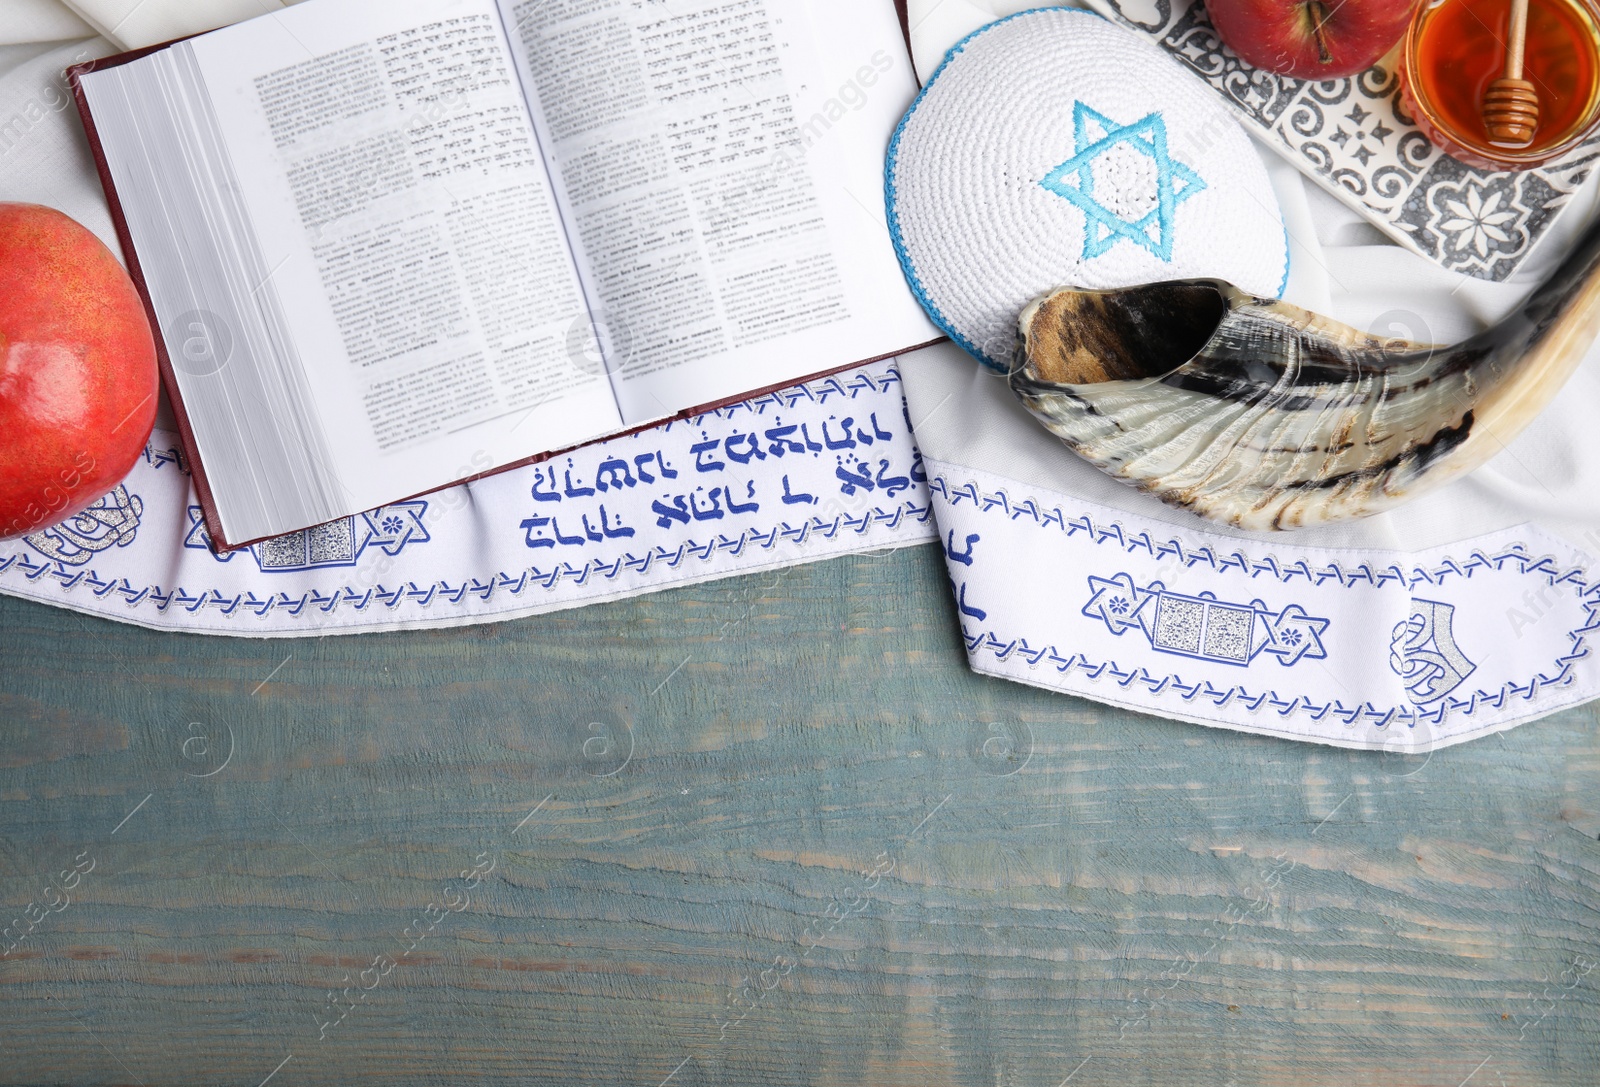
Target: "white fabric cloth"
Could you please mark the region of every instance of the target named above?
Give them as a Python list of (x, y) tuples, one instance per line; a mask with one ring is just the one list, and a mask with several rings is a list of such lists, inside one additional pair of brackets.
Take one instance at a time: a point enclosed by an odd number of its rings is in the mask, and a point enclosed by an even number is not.
[(98, 32), (126, 51), (191, 35), (276, 11), (300, 0), (60, 0), (74, 13)]
[(62, 72), (68, 66), (115, 52), (113, 45), (100, 37), (49, 46), (41, 52), (30, 51), (0, 77), (0, 200), (35, 203), (58, 208), (91, 230), (115, 252), (120, 252), (115, 230), (74, 103)]
[(83, 20), (58, 0), (6, 0), (4, 13), (0, 17), (0, 45), (20, 43), (48, 42), (83, 38), (95, 32)]
[(98, 33), (123, 51), (172, 40), (275, 11), (303, 0), (6, 0), (0, 8), (0, 45), (78, 40)]
[[(1003, 381), (950, 345), (901, 360), (911, 418), (927, 467), (972, 664), (979, 671), (1199, 723), (1351, 746), (1408, 750), (1453, 743), (1529, 720), (1600, 694), (1600, 667), (1587, 647), (1600, 611), (1600, 563), (1600, 434), (1589, 407), (1600, 398), (1600, 352), (1594, 352), (1549, 409), (1481, 470), (1391, 513), (1338, 526), (1281, 534), (1250, 534), (1207, 522), (1124, 487), (1078, 459), (1024, 412)], [(1372, 227), (1264, 149), (1294, 252), (1286, 298), (1361, 328), (1423, 341), (1450, 342), (1481, 329), (1511, 309), (1549, 270), (1592, 213), (1593, 186), (1580, 195), (1586, 204), (1511, 282), (1493, 283), (1449, 273), (1383, 240)], [(945, 48), (989, 20), (1032, 5), (1004, 0), (910, 0), (913, 52), (924, 76)], [(1312, 633), (1323, 656), (1302, 649)], [(1214, 615), (1218, 641), (1207, 650)]]

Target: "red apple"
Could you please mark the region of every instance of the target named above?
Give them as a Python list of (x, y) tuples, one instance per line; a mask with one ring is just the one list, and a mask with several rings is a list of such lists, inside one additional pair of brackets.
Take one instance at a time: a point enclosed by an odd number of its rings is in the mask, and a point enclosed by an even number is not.
[(1388, 52), (1404, 34), (1416, 0), (1207, 0), (1206, 8), (1221, 39), (1249, 65), (1271, 72), (1312, 81), (1339, 78), (1367, 69)]
[(31, 204), (0, 203), (0, 540), (26, 534), (59, 522), (93, 503), (122, 480), (142, 453), (156, 417), (158, 380), (154, 340), (138, 293), (117, 259), (93, 233), (58, 211)]

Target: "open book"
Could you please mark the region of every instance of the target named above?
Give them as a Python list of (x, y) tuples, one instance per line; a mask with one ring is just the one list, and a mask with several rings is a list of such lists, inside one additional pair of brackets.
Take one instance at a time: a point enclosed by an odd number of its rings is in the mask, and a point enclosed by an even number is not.
[(131, 268), (164, 344), (163, 370), (213, 541), (231, 548), (392, 502), (625, 430), (937, 340), (903, 279), (883, 219), (881, 176), (886, 144), (917, 88), (893, 4), (885, 0), (316, 0), (180, 43), (74, 68), (73, 80)]

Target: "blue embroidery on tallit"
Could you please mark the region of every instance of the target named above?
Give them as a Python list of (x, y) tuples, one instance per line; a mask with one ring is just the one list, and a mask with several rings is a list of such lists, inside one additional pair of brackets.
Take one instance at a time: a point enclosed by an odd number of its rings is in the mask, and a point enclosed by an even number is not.
[(1193, 596), (1172, 592), (1158, 580), (1140, 588), (1126, 571), (1108, 578), (1089, 575), (1090, 598), (1081, 614), (1104, 622), (1115, 636), (1130, 630), (1140, 631), (1156, 651), (1197, 658), (1216, 663), (1246, 666), (1263, 652), (1276, 656), (1281, 665), (1293, 665), (1303, 658), (1322, 659), (1328, 657), (1322, 638), (1331, 620), (1310, 615), (1293, 602), (1276, 613), (1258, 598), (1244, 604), (1221, 601), (1208, 592)]
[[(262, 573), (299, 573), (326, 568), (355, 566), (368, 547), (381, 548), (390, 557), (396, 556), (409, 544), (427, 543), (431, 538), (425, 526), (427, 500), (408, 500), (252, 544), (248, 549)], [(210, 551), (217, 561), (226, 563), (240, 551), (217, 553), (213, 547), (199, 505), (188, 505), (189, 526), (183, 542), (184, 548)]]

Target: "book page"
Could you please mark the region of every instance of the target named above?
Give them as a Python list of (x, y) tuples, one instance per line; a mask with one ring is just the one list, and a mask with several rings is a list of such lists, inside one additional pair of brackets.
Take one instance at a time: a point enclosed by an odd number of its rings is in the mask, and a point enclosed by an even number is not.
[(499, 0), (596, 319), (602, 351), (626, 422), (638, 423), (930, 341), (939, 336), (909, 292), (889, 240), (883, 205), (883, 161), (892, 131), (917, 90), (891, 0)]
[[(301, 370), (313, 419), (292, 424), (317, 428), (321, 469), (333, 477), (341, 514), (359, 511), (617, 429), (621, 422), (605, 372), (583, 349), (593, 337), (583, 290), (493, 0), (323, 0), (206, 35), (126, 67), (152, 62), (195, 72), (203, 91), (188, 106), (210, 113), (217, 146), (205, 149), (252, 228), (257, 275), (243, 309), (269, 305), (278, 312), (276, 363)], [(231, 541), (298, 528), (262, 508), (236, 516), (229, 481), (211, 480)], [(200, 442), (207, 473), (231, 459)], [(169, 347), (188, 331), (167, 329)], [(259, 475), (277, 470), (266, 463), (251, 465)]]

